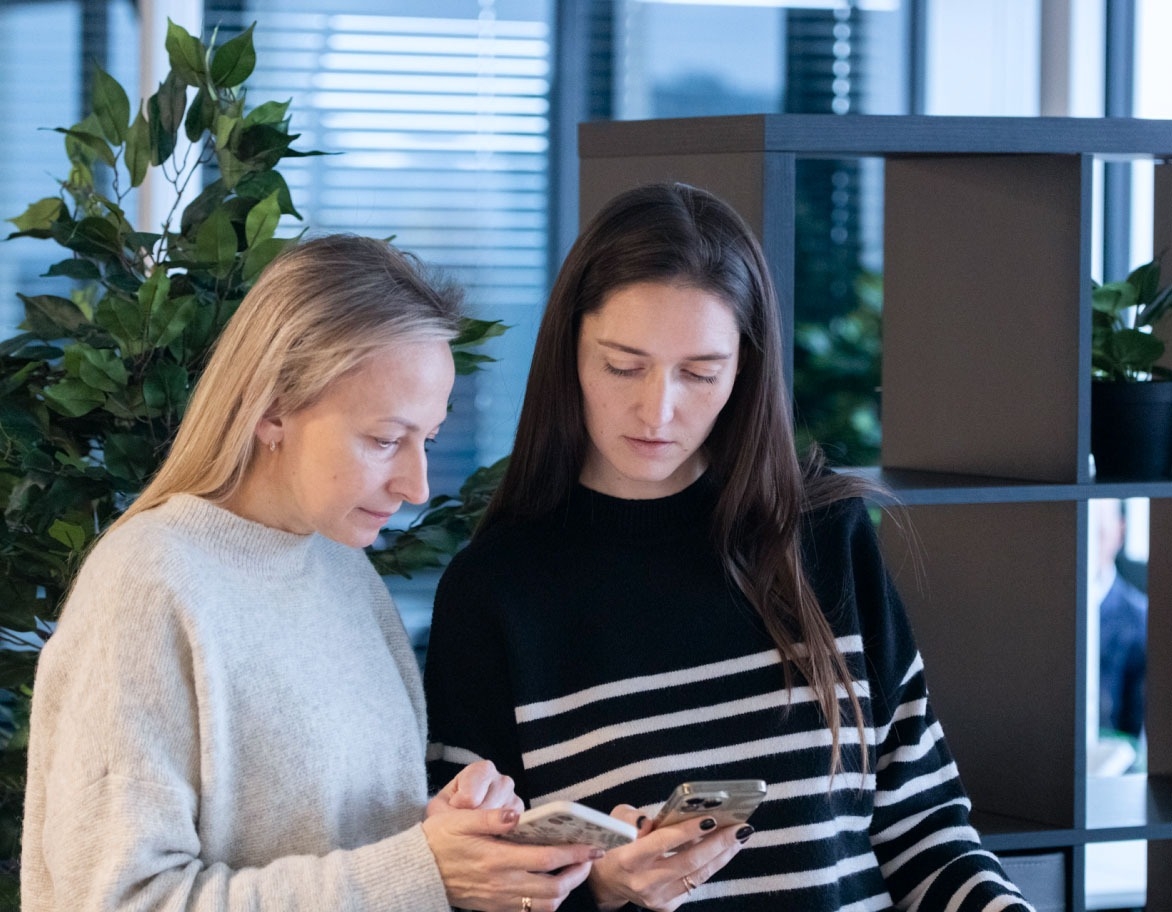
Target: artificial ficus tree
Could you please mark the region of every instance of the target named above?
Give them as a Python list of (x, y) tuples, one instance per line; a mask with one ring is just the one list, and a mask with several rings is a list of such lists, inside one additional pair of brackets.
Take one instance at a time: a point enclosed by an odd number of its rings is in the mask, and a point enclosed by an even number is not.
[[(36, 661), (84, 551), (141, 489), (163, 458), (213, 342), (263, 268), (295, 237), (278, 237), (282, 216), (301, 219), (278, 165), (285, 159), (322, 153), (294, 150), (287, 101), (247, 106), (244, 85), (256, 65), (252, 26), (216, 47), (169, 21), (165, 44), (171, 68), (154, 94), (132, 111), (128, 94), (112, 76), (97, 69), (89, 114), (62, 132), (68, 168), (57, 195), (36, 201), (14, 219), (14, 237), (34, 237), (55, 243), (58, 256), (44, 274), (69, 281), (69, 294), (21, 294), (26, 316), (17, 336), (0, 342), (0, 693), (0, 908), (18, 908), (20, 826), (24, 792), (29, 703)], [(438, 566), (467, 539), (501, 473), (502, 464), (474, 472), (457, 497), (439, 495), (408, 531), (392, 535), (369, 554), (380, 572), (408, 575), (417, 568)], [(453, 347), (459, 373), (471, 373), (488, 357), (474, 349), (504, 329), (498, 322), (468, 320)], [(150, 174), (156, 174), (170, 204), (160, 225), (134, 226), (127, 205)]]

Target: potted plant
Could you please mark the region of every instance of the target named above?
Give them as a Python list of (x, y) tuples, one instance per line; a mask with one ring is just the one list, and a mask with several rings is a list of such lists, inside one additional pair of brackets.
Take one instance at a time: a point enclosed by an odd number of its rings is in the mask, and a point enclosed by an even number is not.
[[(14, 219), (14, 236), (51, 240), (59, 252), (45, 274), (74, 280), (70, 295), (24, 295), (24, 331), (0, 343), (0, 909), (18, 909), (20, 832), (24, 790), (29, 707), (36, 661), (83, 553), (155, 471), (176, 428), (209, 347), (260, 271), (291, 239), (276, 237), (281, 216), (300, 217), (277, 166), (286, 157), (312, 154), (292, 149), (287, 102), (267, 102), (247, 110), (243, 85), (256, 64), (251, 28), (215, 48), (170, 22), (165, 40), (171, 71), (133, 117), (126, 90), (99, 68), (94, 83), (91, 114), (62, 132), (69, 170), (58, 195), (37, 201)], [(406, 532), (390, 534), (369, 554), (380, 572), (407, 575), (417, 567), (438, 566), (467, 539), (502, 471), (501, 464), (474, 472), (457, 497), (438, 496)], [(153, 168), (162, 173), (175, 201), (162, 225), (133, 226), (123, 203)], [(488, 357), (474, 349), (504, 328), (497, 322), (469, 320), (453, 346), (459, 373), (469, 373)], [(181, 201), (200, 168), (206, 184), (191, 202)], [(190, 151), (180, 150), (179, 131), (192, 143)]]
[(1161, 287), (1159, 257), (1134, 269), (1125, 280), (1092, 287), (1092, 395), (1091, 444), (1098, 478), (1158, 479), (1167, 477), (1172, 469), (1172, 371), (1158, 363), (1165, 352), (1165, 342), (1150, 331), (1172, 310), (1172, 284)]

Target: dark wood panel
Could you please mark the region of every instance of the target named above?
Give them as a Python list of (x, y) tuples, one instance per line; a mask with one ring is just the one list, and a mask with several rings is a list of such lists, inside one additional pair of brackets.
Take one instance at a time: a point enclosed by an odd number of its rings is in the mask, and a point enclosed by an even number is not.
[(888, 467), (957, 472), (1056, 482), (1085, 481), (1089, 432), (1080, 423), (1080, 409), (1089, 394), (1089, 358), (1080, 355), (1089, 339), (1089, 278), (1082, 253), (1089, 245), (1091, 163), (1084, 156), (944, 156), (887, 162), (882, 377), (882, 463)]
[(885, 518), (880, 533), (897, 584), (907, 607), (924, 661), (932, 702), (975, 806), (988, 813), (1042, 822), (1059, 829), (1082, 825), (1084, 751), (1078, 745), (1086, 703), (1075, 684), (1085, 673), (1085, 594), (1075, 582), (1085, 573), (1085, 555), (1079, 547), (1079, 516), (1086, 504), (1049, 503), (909, 507), (910, 536)]

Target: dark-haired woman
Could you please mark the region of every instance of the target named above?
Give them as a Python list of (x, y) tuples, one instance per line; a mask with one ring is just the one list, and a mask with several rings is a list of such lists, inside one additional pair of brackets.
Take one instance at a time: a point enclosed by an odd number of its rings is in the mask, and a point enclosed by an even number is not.
[[(777, 301), (758, 245), (742, 219), (717, 197), (683, 185), (659, 184), (628, 191), (611, 202), (581, 235), (560, 272), (542, 322), (509, 470), (475, 539), (452, 563), (438, 590), (427, 668), (432, 770), (438, 781), (477, 757), (493, 760), (531, 804), (571, 798), (637, 823), (641, 838), (606, 855), (562, 908), (672, 910), (687, 901), (712, 910), (1020, 910), (1030, 908), (968, 823), (969, 804), (928, 701), (921, 664), (903, 608), (884, 567), (858, 482), (796, 457), (783, 374)], [(679, 781), (740, 778), (765, 779), (768, 795), (749, 825), (719, 826), (707, 818), (651, 831), (646, 819)]]

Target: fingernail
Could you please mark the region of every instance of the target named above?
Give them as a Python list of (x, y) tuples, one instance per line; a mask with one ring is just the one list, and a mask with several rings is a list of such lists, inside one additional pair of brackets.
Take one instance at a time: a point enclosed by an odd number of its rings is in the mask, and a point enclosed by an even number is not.
[(501, 823), (508, 824), (514, 823), (518, 819), (518, 815), (516, 811), (511, 809), (503, 809), (500, 814)]
[(646, 815), (641, 815), (636, 822), (636, 826), (637, 830), (641, 830), (646, 822), (647, 820)]
[(605, 855), (605, 851), (599, 848), (594, 848), (590, 853), (589, 858), (592, 860), (597, 860), (601, 858)]
[(736, 831), (735, 837), (739, 842), (743, 843), (749, 839), (755, 831), (754, 827), (746, 824)]
[(715, 818), (706, 818), (701, 822), (700, 827), (702, 830), (707, 831), (715, 828), (717, 824)]

